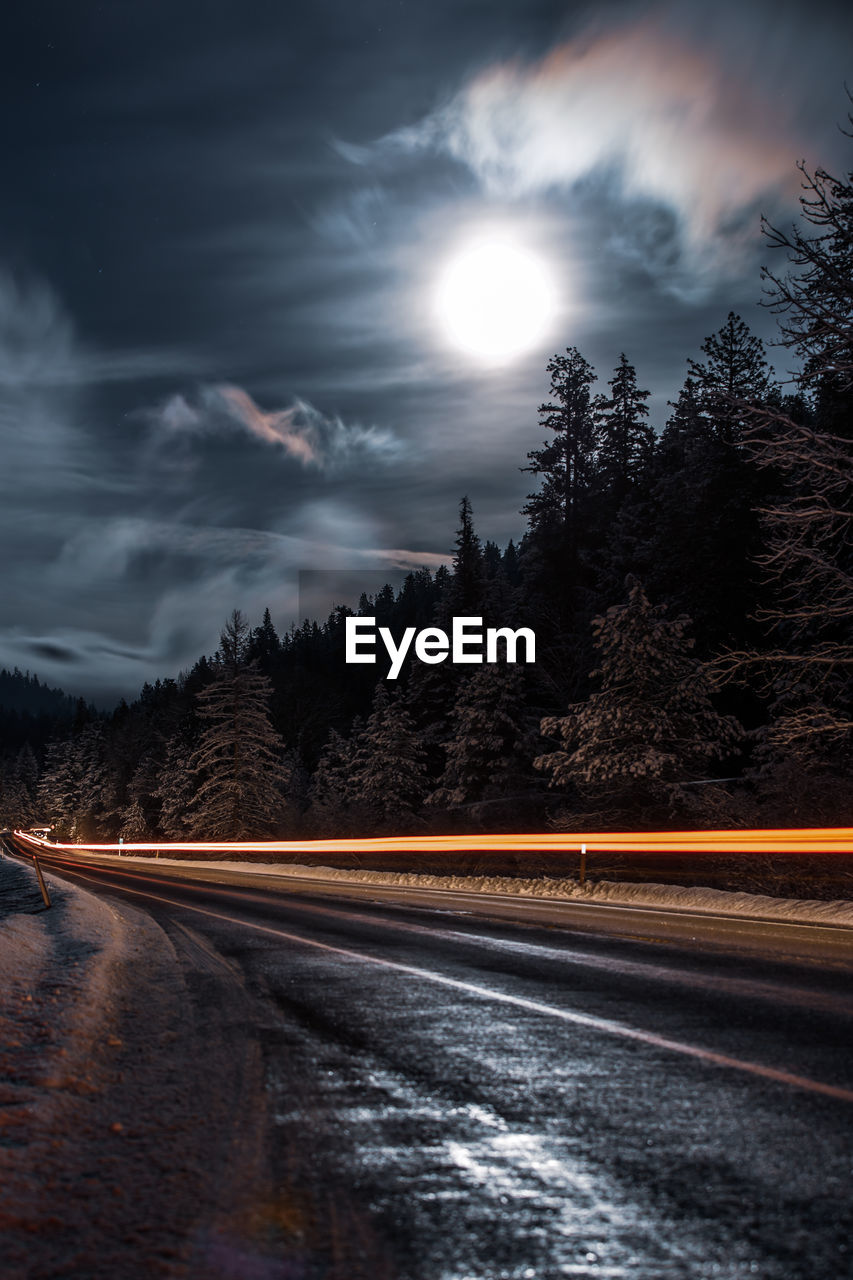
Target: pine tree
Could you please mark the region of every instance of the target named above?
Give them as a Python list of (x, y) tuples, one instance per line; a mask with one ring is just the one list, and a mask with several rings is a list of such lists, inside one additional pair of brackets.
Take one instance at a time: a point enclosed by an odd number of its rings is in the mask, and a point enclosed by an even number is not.
[(129, 842), (142, 843), (150, 839), (151, 834), (147, 822), (144, 810), (139, 800), (134, 800), (124, 811), (119, 832), (122, 841)]
[(36, 801), (45, 821), (49, 820), (59, 836), (71, 840), (91, 840), (110, 834), (111, 801), (113, 778), (106, 757), (103, 724), (89, 719), (88, 713), (81, 720), (82, 729), (73, 738), (53, 742), (48, 746), (44, 771), (39, 783)]
[(738, 443), (745, 420), (745, 407), (763, 403), (770, 393), (771, 387), (764, 346), (760, 339), (753, 335), (741, 317), (730, 311), (725, 323), (717, 332), (706, 339), (701, 349), (706, 358), (703, 363), (689, 358), (688, 365), (699, 394), (700, 402), (720, 439), (727, 443)]
[(33, 820), (32, 801), (18, 774), (13, 761), (7, 760), (0, 763), (0, 827), (9, 829), (25, 827)]
[(280, 654), (281, 648), (280, 641), (272, 621), (270, 611), (267, 606), (264, 613), (261, 625), (253, 630), (250, 637), (247, 650), (247, 655), (250, 660), (257, 660), (262, 672), (269, 674)]
[(598, 406), (591, 393), (596, 374), (587, 360), (573, 347), (556, 356), (547, 364), (551, 379), (551, 400), (539, 408), (542, 424), (554, 434), (541, 448), (528, 453), (529, 465), (523, 469), (541, 477), (539, 491), (530, 495), (523, 509), (530, 524), (521, 545), (525, 622), (535, 628), (539, 643), (539, 662), (547, 675), (573, 689), (582, 684), (587, 666), (583, 651), (596, 579), (590, 553), (596, 538), (594, 530), (598, 520), (595, 497)]
[(709, 420), (703, 412), (701, 394), (694, 378), (687, 376), (675, 402), (669, 401), (672, 412), (661, 434), (656, 450), (658, 469), (666, 475), (682, 473), (689, 467), (697, 450), (704, 451), (712, 437), (712, 428)]
[[(763, 346), (738, 316), (730, 313), (725, 325), (701, 345), (707, 361), (688, 360), (690, 370), (656, 450), (654, 483), (651, 490), (648, 541), (640, 560), (651, 591), (675, 611), (685, 612), (692, 618), (706, 655), (723, 647), (742, 644), (752, 635), (751, 620), (760, 583), (755, 561), (760, 548), (759, 509), (769, 488), (742, 442), (750, 405), (761, 403), (771, 395)], [(735, 403), (729, 394), (745, 397)]]
[(586, 701), (570, 707), (566, 717), (546, 717), (541, 724), (542, 735), (560, 740), (560, 747), (535, 759), (535, 766), (549, 774), (552, 788), (574, 788), (583, 802), (594, 805), (617, 821), (625, 815), (659, 819), (686, 800), (683, 784), (706, 772), (710, 764), (732, 750), (743, 732), (733, 718), (719, 715), (712, 705), (712, 682), (692, 653), (687, 617), (667, 618), (664, 608), (651, 606), (638, 579), (629, 579), (628, 603), (613, 607), (593, 621), (594, 643), (600, 654), (600, 667), (591, 674), (601, 685)]
[(25, 826), (36, 820), (36, 799), (39, 777), (39, 765), (30, 744), (26, 742), (12, 761), (7, 762), (4, 772), (5, 776), (5, 794), (9, 815), (3, 820), (5, 825)]
[(655, 444), (654, 432), (647, 422), (649, 391), (638, 389), (636, 371), (623, 352), (610, 382), (611, 396), (600, 401), (598, 407), (598, 467), (600, 479), (618, 501), (623, 500), (629, 489), (641, 479), (649, 468)]
[(332, 728), (328, 739), (322, 751), (311, 782), (309, 794), (312, 818), (324, 834), (339, 835), (355, 833), (358, 827), (358, 807), (353, 789), (353, 778), (358, 729), (349, 740)]
[(451, 808), (493, 798), (508, 797), (522, 788), (528, 762), (523, 673), (518, 667), (501, 664), (483, 667), (462, 684), (452, 717), (452, 736), (446, 745), (446, 765), (437, 788), (430, 798), (430, 805)]
[(73, 740), (52, 741), (47, 747), (45, 765), (38, 788), (37, 799), (42, 815), (40, 820), (48, 821), (53, 828), (56, 837), (62, 839), (73, 839), (76, 834), (76, 819), (81, 800), (82, 784), (80, 762)]
[(239, 611), (234, 611), (222, 632), (212, 682), (197, 695), (198, 717), (204, 727), (190, 766), (199, 783), (192, 807), (192, 830), (195, 837), (235, 840), (269, 834), (280, 820), (284, 806), (283, 789), (286, 780), (282, 759), (283, 744), (271, 725), (269, 713), (271, 683), (247, 657), (248, 626)]
[(453, 563), (453, 574), (448, 599), (448, 613), (458, 615), (481, 616), (484, 602), (485, 573), (482, 545), (474, 527), (472, 506), (466, 494), (461, 500), (459, 508), (460, 525), (457, 531), (456, 548)]
[(590, 390), (595, 380), (595, 370), (576, 348), (568, 348), (565, 355), (555, 355), (546, 367), (551, 376), (551, 402), (542, 405), (538, 411), (543, 425), (555, 434), (541, 448), (528, 452), (530, 463), (524, 470), (542, 477), (540, 489), (530, 496), (522, 512), (529, 516), (531, 534), (561, 530), (570, 544), (576, 540), (583, 499), (589, 493), (595, 470), (597, 419)]
[(364, 808), (371, 824), (395, 830), (411, 826), (421, 807), (426, 793), (425, 770), (425, 754), (418, 741), (409, 715), (399, 692), (390, 697), (385, 682), (381, 681), (376, 688), (372, 711), (363, 733), (359, 736), (351, 779), (351, 794), (356, 804)]
[(413, 664), (409, 680), (403, 691), (403, 698), (418, 742), (424, 754), (427, 789), (436, 786), (446, 764), (446, 744), (451, 732), (451, 717), (460, 682), (459, 670), (447, 661), (437, 665)]
[(168, 841), (181, 841), (188, 837), (193, 822), (192, 811), (197, 789), (197, 779), (192, 767), (193, 750), (187, 736), (177, 732), (167, 742), (162, 766), (151, 794), (154, 801), (159, 803), (159, 813), (157, 819), (157, 828)]

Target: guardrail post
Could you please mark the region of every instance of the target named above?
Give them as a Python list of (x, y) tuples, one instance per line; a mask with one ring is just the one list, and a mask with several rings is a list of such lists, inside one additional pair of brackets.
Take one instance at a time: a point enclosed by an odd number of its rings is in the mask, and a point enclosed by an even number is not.
[(33, 852), (32, 857), (44, 903), (46, 908), (51, 908), (51, 901), (43, 876), (39, 863), (37, 855)]
[(580, 886), (584, 886), (586, 882), (586, 869), (587, 849), (585, 844), (581, 844), (580, 852), (579, 879)]

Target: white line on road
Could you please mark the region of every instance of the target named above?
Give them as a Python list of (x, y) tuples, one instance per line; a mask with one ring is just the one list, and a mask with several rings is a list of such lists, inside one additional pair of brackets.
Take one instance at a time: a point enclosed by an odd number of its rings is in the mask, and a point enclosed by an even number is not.
[[(748, 1073), (766, 1079), (853, 1104), (853, 1090), (820, 1082), (772, 1067), (736, 1058), (705, 1048), (665, 1037), (612, 1020), (561, 1008), (457, 979), (426, 969), (376, 957), (362, 952), (321, 942), (284, 930), (124, 886), (112, 886), (122, 892), (159, 902), (174, 908), (189, 910), (223, 922), (244, 927), (298, 944), (364, 963), (369, 963), (484, 999), (500, 1003), (608, 1034), (639, 1042), (715, 1065)], [(103, 882), (75, 872), (82, 879), (104, 888)]]

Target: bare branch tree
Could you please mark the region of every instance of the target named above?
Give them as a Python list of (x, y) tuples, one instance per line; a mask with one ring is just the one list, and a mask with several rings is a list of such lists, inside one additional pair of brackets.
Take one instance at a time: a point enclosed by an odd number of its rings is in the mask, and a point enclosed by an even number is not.
[(785, 231), (763, 222), (769, 245), (787, 252), (791, 271), (778, 275), (765, 269), (766, 304), (780, 316), (781, 343), (803, 361), (797, 380), (799, 394), (776, 406), (738, 404), (748, 423), (742, 439), (757, 465), (778, 476), (778, 496), (760, 510), (766, 545), (758, 560), (773, 594), (756, 616), (767, 624), (773, 647), (764, 652), (728, 652), (714, 664), (718, 679), (761, 679), (772, 700), (773, 720), (765, 740), (783, 748), (836, 748), (853, 740), (853, 172), (844, 181), (820, 169), (811, 175), (803, 164), (802, 224)]

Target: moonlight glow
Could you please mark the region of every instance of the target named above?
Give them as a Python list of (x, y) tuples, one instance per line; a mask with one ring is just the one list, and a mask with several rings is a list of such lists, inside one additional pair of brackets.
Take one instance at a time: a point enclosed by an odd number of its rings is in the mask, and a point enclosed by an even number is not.
[(457, 253), (446, 265), (439, 279), (435, 295), (435, 314), (442, 332), (451, 343), (473, 357), (489, 362), (495, 362), (519, 356), (533, 348), (546, 336), (556, 313), (556, 293), (545, 264), (537, 255), (509, 240), (495, 238), (476, 241)]

